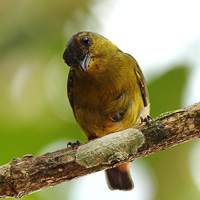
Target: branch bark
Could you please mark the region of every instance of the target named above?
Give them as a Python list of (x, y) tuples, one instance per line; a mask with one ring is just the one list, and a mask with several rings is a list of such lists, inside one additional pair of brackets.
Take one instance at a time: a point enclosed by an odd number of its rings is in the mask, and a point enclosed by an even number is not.
[(10, 162), (0, 167), (0, 199), (9, 198), (7, 197), (19, 198), (42, 189), (56, 185), (91, 173), (110, 168), (114, 166), (146, 156), (184, 142), (192, 140), (196, 138), (200, 138), (200, 102), (186, 108), (162, 114), (148, 124), (141, 124), (132, 128), (102, 137), (89, 142), (83, 143), (79, 146), (67, 148), (39, 156), (26, 155), (21, 158), (15, 158)]

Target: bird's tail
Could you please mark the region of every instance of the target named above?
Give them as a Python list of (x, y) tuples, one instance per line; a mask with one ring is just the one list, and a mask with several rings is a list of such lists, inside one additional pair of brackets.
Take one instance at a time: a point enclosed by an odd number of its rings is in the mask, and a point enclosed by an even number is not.
[(108, 186), (111, 190), (132, 190), (134, 186), (133, 182), (130, 175), (130, 163), (125, 163), (123, 164), (111, 169), (107, 169), (105, 172), (106, 174), (106, 178)]

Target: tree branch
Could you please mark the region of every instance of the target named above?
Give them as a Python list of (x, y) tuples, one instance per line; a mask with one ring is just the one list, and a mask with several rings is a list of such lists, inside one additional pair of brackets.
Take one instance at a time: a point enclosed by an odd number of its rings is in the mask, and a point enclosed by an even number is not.
[(95, 172), (113, 167), (125, 162), (131, 161), (165, 149), (173, 146), (196, 138), (200, 138), (200, 102), (191, 106), (176, 111), (164, 113), (157, 118), (151, 121), (149, 125), (144, 123), (129, 129), (102, 137), (89, 142), (83, 143), (80, 146), (72, 148), (67, 148), (40, 156), (25, 155), (21, 158), (15, 158), (10, 162), (0, 167), (0, 199), (2, 199), (10, 197), (19, 198), (42, 189), (49, 187)]

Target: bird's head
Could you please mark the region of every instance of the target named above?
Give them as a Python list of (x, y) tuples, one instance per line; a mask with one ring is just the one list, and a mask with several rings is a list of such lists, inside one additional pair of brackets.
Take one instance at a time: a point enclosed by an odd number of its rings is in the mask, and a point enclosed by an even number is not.
[(90, 65), (92, 59), (93, 60), (99, 58), (108, 58), (110, 54), (111, 55), (112, 55), (112, 51), (116, 51), (118, 48), (111, 42), (107, 39), (100, 35), (92, 32), (79, 32), (74, 35), (71, 38), (67, 44), (65, 51), (64, 50), (63, 58), (68, 66), (70, 66), (81, 69), (83, 71), (87, 71), (91, 66), (91, 68), (95, 65)]

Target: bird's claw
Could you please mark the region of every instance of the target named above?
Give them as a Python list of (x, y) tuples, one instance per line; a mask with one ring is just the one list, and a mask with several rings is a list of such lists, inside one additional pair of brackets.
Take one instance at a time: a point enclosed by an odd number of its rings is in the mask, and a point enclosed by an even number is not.
[(70, 145), (73, 149), (75, 146), (79, 146), (81, 144), (77, 139), (76, 142), (68, 142), (67, 147), (70, 147)]
[(152, 119), (150, 115), (147, 115), (145, 118), (141, 117), (140, 116), (141, 122), (145, 122), (148, 126), (150, 123), (150, 122)]

